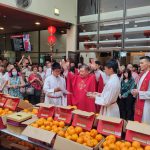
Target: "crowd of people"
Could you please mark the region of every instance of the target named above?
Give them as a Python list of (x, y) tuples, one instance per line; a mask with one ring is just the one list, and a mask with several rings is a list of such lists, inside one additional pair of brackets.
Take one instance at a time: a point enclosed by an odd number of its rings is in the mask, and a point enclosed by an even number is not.
[(27, 99), (33, 104), (36, 104), (42, 102), (49, 104), (60, 105), (64, 106), (69, 105), (75, 105), (79, 109), (85, 111), (99, 113), (106, 116), (111, 116), (125, 119), (126, 120), (133, 120), (150, 124), (150, 83), (149, 85), (150, 77), (150, 73), (149, 69), (150, 61), (150, 57), (146, 56), (140, 58), (139, 65), (135, 64), (136, 65), (129, 64), (126, 66), (123, 65), (121, 66), (118, 60), (110, 59), (103, 67), (100, 62), (92, 59), (89, 64), (82, 64), (80, 63), (76, 64), (74, 62), (67, 60), (61, 60), (60, 62), (52, 61), (46, 61), (44, 66), (40, 65), (32, 64), (32, 61), (29, 55), (27, 58), (23, 55), (20, 61), (13, 64), (9, 63), (6, 59), (0, 60), (0, 92), (16, 97), (20, 97), (20, 100)]

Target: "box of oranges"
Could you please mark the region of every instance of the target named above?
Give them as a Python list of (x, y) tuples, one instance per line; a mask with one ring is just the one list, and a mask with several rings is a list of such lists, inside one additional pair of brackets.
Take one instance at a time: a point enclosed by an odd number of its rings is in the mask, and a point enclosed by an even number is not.
[(77, 110), (72, 111), (73, 115), (74, 113), (72, 124), (73, 126), (77, 126), (81, 127), (86, 130), (91, 130), (92, 128), (95, 117), (95, 114), (91, 112), (87, 112), (83, 111), (77, 109)]
[(146, 145), (150, 145), (150, 125), (144, 124), (145, 123), (140, 123), (132, 121), (128, 121), (128, 123), (126, 127), (126, 136), (125, 138), (126, 140), (131, 142), (132, 141), (136, 141), (140, 142), (140, 144), (144, 146)]
[(40, 118), (35, 120), (37, 121), (34, 121), (28, 126), (27, 127), (23, 132), (22, 134), (30, 138), (30, 139), (34, 139), (39, 141), (42, 142), (50, 144), (52, 146), (54, 142), (56, 134), (64, 130), (65, 128), (65, 123), (62, 121), (53, 120), (52, 116), (47, 118)]
[(132, 142), (121, 140), (117, 140), (117, 139), (114, 135), (110, 135), (106, 137), (103, 143), (100, 144), (99, 149), (100, 150), (150, 150), (150, 146), (146, 146), (146, 147), (141, 145), (141, 143), (137, 141), (132, 141)]
[(55, 106), (50, 104), (49, 105), (44, 103), (38, 103), (40, 104), (35, 105), (39, 107), (38, 114), (36, 115), (40, 118), (44, 118), (53, 117), (53, 116), (55, 112)]
[(72, 111), (75, 109), (69, 106), (63, 107), (65, 106), (58, 106), (55, 108), (55, 112), (54, 119), (59, 121), (63, 121), (67, 124), (70, 124), (72, 120)]
[(68, 150), (78, 150), (76, 149), (85, 150), (97, 150), (100, 143), (103, 139), (103, 137), (100, 133), (99, 135), (98, 132), (96, 129), (92, 129), (89, 131), (84, 130), (83, 128), (78, 126), (74, 127), (75, 126), (69, 126), (66, 130), (60, 131), (56, 137), (56, 139), (54, 145), (54, 149), (61, 150), (62, 150), (62, 146), (63, 144), (63, 149)]
[(110, 135), (110, 134), (114, 135), (119, 138), (121, 138), (123, 130), (124, 120), (123, 120), (119, 118), (110, 117), (104, 116), (99, 115), (97, 118), (99, 120), (98, 123), (97, 129), (99, 133), (103, 134), (104, 135)]

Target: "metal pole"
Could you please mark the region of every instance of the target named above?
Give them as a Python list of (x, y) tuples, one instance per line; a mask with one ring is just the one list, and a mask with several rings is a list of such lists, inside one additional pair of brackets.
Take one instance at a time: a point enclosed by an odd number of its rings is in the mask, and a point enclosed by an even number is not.
[(126, 21), (127, 7), (127, 0), (124, 0), (124, 4), (123, 13), (123, 22), (122, 35), (122, 46), (121, 51), (124, 51), (125, 49), (125, 35), (126, 27), (125, 23)]
[(98, 17), (97, 30), (97, 50), (99, 50), (99, 45), (100, 47), (99, 43), (100, 39), (100, 33), (99, 35), (100, 31), (100, 10), (101, 0), (97, 0), (97, 6), (98, 4), (97, 8), (98, 6), (98, 10), (97, 14), (98, 12)]
[(40, 65), (40, 51), (41, 47), (40, 40), (40, 29), (38, 32), (38, 62)]

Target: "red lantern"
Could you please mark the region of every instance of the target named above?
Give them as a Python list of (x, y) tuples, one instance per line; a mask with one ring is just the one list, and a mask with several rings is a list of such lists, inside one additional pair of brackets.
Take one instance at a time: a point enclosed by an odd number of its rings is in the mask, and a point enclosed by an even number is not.
[(50, 34), (54, 34), (56, 31), (56, 27), (52, 26), (49, 26), (48, 29), (48, 31)]
[(150, 30), (146, 30), (144, 31), (144, 35), (147, 39), (148, 38), (150, 37)]
[(121, 33), (114, 33), (113, 35), (117, 41), (121, 36)]
[(51, 45), (55, 44), (56, 40), (56, 37), (54, 35), (50, 35), (48, 38), (48, 43)]

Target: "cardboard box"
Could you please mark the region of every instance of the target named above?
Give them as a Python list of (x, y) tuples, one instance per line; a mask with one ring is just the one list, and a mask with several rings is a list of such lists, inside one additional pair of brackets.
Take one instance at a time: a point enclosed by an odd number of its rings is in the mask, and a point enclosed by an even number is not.
[(95, 118), (95, 114), (91, 112), (87, 112), (79, 110), (75, 110), (71, 112), (74, 114), (72, 125), (75, 126), (79, 126), (86, 130), (88, 130), (88, 131), (92, 129), (92, 126)]
[(32, 126), (27, 126), (23, 132), (22, 131), (22, 135), (24, 135), (28, 137), (29, 138), (30, 138), (43, 142), (50, 144), (52, 144), (54, 139), (56, 135), (56, 133), (49, 131), (38, 128), (36, 128)]
[(100, 143), (96, 146), (93, 148), (86, 146), (83, 145), (73, 141), (67, 139), (59, 136), (56, 136), (56, 138), (53, 149), (58, 150), (63, 150), (61, 149), (68, 150), (98, 150), (99, 149), (99, 145)]
[(9, 109), (13, 111), (15, 111), (19, 103), (20, 99), (16, 97), (6, 96), (5, 96), (7, 100), (6, 101), (4, 105), (4, 107)]
[(55, 109), (54, 105), (49, 105), (51, 104), (48, 105), (44, 103), (40, 103), (35, 106), (37, 106), (41, 107), (39, 108), (37, 116), (40, 118), (44, 118), (53, 117), (55, 110)]
[(4, 105), (7, 99), (6, 98), (4, 94), (2, 93), (0, 93), (0, 107), (4, 107)]
[(98, 122), (97, 131), (100, 133), (104, 135), (108, 135), (112, 134), (119, 138), (121, 138), (123, 128), (124, 120), (123, 120), (119, 118), (110, 117), (104, 116), (99, 115), (97, 118), (99, 120)]
[(64, 121), (66, 124), (70, 124), (72, 119), (72, 111), (73, 109), (69, 107), (65, 106), (67, 107), (60, 106), (55, 109), (55, 113), (54, 120), (60, 121)]
[(125, 140), (132, 142), (133, 141), (137, 141), (141, 143), (141, 145), (146, 146), (146, 145), (150, 145), (150, 125), (145, 124), (132, 121), (129, 121), (126, 127), (126, 135)]
[(33, 107), (34, 106), (30, 103), (28, 103), (23, 100), (21, 100), (18, 105), (17, 108), (18, 112), (19, 110), (28, 109), (32, 109)]

